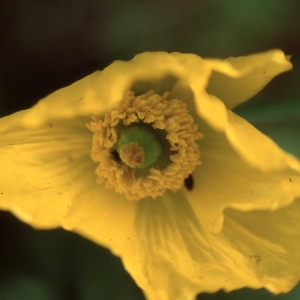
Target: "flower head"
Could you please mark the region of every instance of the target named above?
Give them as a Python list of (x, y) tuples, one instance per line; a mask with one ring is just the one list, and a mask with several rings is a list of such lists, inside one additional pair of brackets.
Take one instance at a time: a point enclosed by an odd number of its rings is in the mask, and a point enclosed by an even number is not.
[(291, 68), (291, 64), (279, 49), (263, 53), (224, 60), (204, 59), (192, 54), (169, 53), (160, 52), (139, 54), (130, 62), (116, 61), (103, 71), (95, 72), (70, 86), (55, 92), (39, 102), (32, 108), (0, 119), (0, 154), (2, 162), (0, 176), (0, 207), (11, 212), (24, 221), (37, 228), (49, 228), (62, 227), (76, 232), (108, 248), (122, 259), (125, 266), (149, 299), (190, 299), (200, 292), (213, 292), (223, 288), (228, 291), (246, 286), (254, 288), (265, 287), (274, 293), (287, 292), (299, 281), (300, 241), (300, 222), (298, 217), (300, 210), (300, 164), (298, 159), (280, 149), (275, 143), (230, 110), (259, 92), (274, 76)]

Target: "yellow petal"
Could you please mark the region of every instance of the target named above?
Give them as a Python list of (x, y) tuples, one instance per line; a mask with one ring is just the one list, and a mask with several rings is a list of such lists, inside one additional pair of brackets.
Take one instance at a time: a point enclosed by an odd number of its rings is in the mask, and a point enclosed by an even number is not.
[(104, 186), (96, 184), (95, 170), (96, 166), (89, 154), (91, 146), (92, 133), (84, 126), (90, 119), (82, 118), (59, 120), (51, 119), (48, 124), (26, 128), (24, 120), (28, 115), (28, 111), (23, 111), (0, 120), (4, 134), (0, 138), (0, 155), (1, 159), (0, 186), (0, 208), (11, 212), (25, 222), (37, 228), (49, 228), (60, 227), (77, 232), (111, 249), (115, 253), (125, 255), (133, 255), (132, 246), (132, 236), (133, 218), (135, 210), (135, 203), (127, 201), (123, 196), (107, 190)]
[(0, 137), (0, 155), (1, 159), (0, 186), (0, 205), (1, 209), (9, 210), (26, 222), (38, 228), (50, 228), (60, 226), (63, 217), (70, 207), (73, 198), (84, 185), (85, 180), (89, 180), (91, 176), (87, 179), (82, 174), (93, 174), (93, 164), (89, 156), (90, 135), (88, 130), (84, 128), (85, 121), (80, 119), (69, 121), (53, 121), (41, 127), (28, 129), (21, 125), (23, 120), (27, 115), (27, 110), (1, 119), (0, 124), (2, 133)]
[(224, 227), (219, 236), (228, 240), (232, 247), (238, 250), (243, 256), (242, 260), (245, 265), (254, 270), (257, 281), (250, 281), (248, 286), (254, 288), (264, 287), (275, 294), (290, 291), (298, 282), (300, 278), (300, 213), (300, 199), (298, 199), (289, 206), (275, 212), (265, 211), (255, 211), (246, 213), (242, 213), (232, 209), (226, 209)]
[[(283, 52), (279, 50), (271, 50), (269, 51), (243, 57), (232, 58), (225, 59), (222, 67), (222, 62), (219, 62), (219, 69), (214, 72), (209, 82), (207, 89), (208, 93), (214, 95), (220, 99), (225, 103), (226, 107), (230, 109), (235, 107), (245, 101), (251, 98), (267, 85), (274, 77), (281, 73), (292, 69), (292, 65), (289, 60), (289, 57), (284, 56)], [(231, 70), (228, 71), (228, 65), (224, 63), (228, 63), (238, 70), (238, 74), (232, 74)]]
[(136, 256), (129, 258), (125, 257), (123, 260), (126, 268), (143, 290), (148, 300), (160, 300), (193, 299), (200, 289), (198, 284), (203, 282), (202, 289), (210, 289), (205, 279), (207, 268), (212, 261), (219, 258), (218, 254), (210, 251), (211, 246), (205, 238), (205, 232), (203, 232), (188, 203), (181, 193), (174, 194), (170, 192), (166, 192), (164, 196), (154, 201), (151, 199), (146, 199), (139, 201), (137, 209), (135, 226)]
[[(152, 89), (161, 94), (167, 91), (171, 91), (178, 81), (184, 81), (185, 83), (191, 80), (196, 81), (199, 88), (204, 89), (207, 84), (213, 65), (217, 69), (220, 67), (219, 62), (207, 62), (196, 55), (192, 54), (187, 54), (160, 52), (146, 52), (135, 56), (131, 61), (115, 61), (102, 71), (98, 71), (72, 84), (53, 93), (37, 103), (33, 108), (28, 111), (28, 114), (24, 121), (28, 126), (35, 126), (46, 123), (51, 119), (73, 118), (76, 116), (81, 116), (100, 115), (112, 108), (116, 102), (121, 101), (126, 90), (132, 90), (137, 94), (143, 93)], [(225, 64), (229, 73), (236, 73), (229, 64)]]
[(285, 208), (273, 213), (269, 211), (244, 213), (233, 210), (227, 210), (223, 231), (216, 235), (211, 234), (203, 229), (193, 210), (182, 193), (174, 194), (168, 191), (164, 196), (154, 201), (150, 199), (144, 199), (138, 203), (135, 226), (136, 253), (133, 257), (123, 259), (125, 266), (145, 293), (149, 300), (159, 300), (194, 299), (195, 295), (201, 292), (214, 292), (220, 289), (229, 291), (243, 287), (261, 288), (265, 287), (276, 293), (281, 292), (286, 292), (294, 286), (299, 278), (299, 225), (299, 201), (294, 203), (291, 207)]
[(72, 204), (62, 223), (63, 228), (77, 233), (97, 243), (110, 249), (113, 253), (122, 257), (130, 257), (135, 255), (135, 245), (133, 229), (136, 210), (136, 202), (127, 200), (123, 195), (115, 193), (115, 191), (106, 189), (103, 185), (95, 185), (91, 177), (90, 180), (79, 193), (72, 198)]
[[(24, 121), (28, 127), (48, 122), (51, 118), (59, 119), (80, 116), (100, 115), (108, 110), (123, 97), (125, 91), (132, 90), (137, 94), (144, 93), (151, 89), (159, 93), (176, 90), (174, 94), (184, 100), (187, 92), (191, 92), (191, 86), (198, 91), (198, 96), (203, 93), (209, 81), (208, 91), (218, 97), (226, 103), (227, 107), (232, 107), (228, 101), (236, 97), (245, 98), (242, 93), (247, 94), (247, 99), (259, 91), (271, 78), (267, 76), (272, 73), (272, 78), (276, 75), (291, 68), (290, 62), (284, 58), (283, 53), (277, 49), (265, 53), (233, 59), (226, 61), (205, 59), (193, 54), (189, 54), (158, 52), (147, 52), (137, 55), (129, 62), (116, 61), (102, 71), (98, 71), (76, 82), (68, 87), (58, 90), (41, 101), (30, 110)], [(248, 87), (238, 82), (260, 86), (258, 88)], [(226, 84), (213, 78), (219, 78), (226, 80)], [(260, 72), (267, 72), (261, 80)], [(209, 77), (214, 70), (213, 77)], [(265, 70), (260, 71), (259, 66)]]
[[(253, 160), (257, 152), (257, 162), (252, 164), (248, 159), (245, 159), (224, 133), (219, 133), (213, 130), (205, 123), (199, 123), (203, 130), (205, 137), (200, 143), (200, 147), (202, 154), (202, 165), (196, 168), (193, 174), (194, 182), (194, 188), (190, 191), (186, 191), (186, 196), (189, 200), (202, 225), (209, 231), (217, 232), (221, 230), (223, 221), (222, 211), (227, 207), (233, 207), (243, 211), (259, 209), (269, 209), (274, 210), (290, 204), (296, 197), (300, 196), (300, 178), (299, 163), (297, 159), (287, 154), (261, 133), (256, 130), (244, 120), (240, 119), (240, 123), (235, 124), (235, 128), (241, 127), (240, 131), (241, 137), (239, 142), (244, 146), (244, 151), (253, 151)], [(275, 160), (271, 161), (268, 156)]]
[[(113, 64), (110, 67), (103, 71), (98, 71), (76, 82), (69, 86), (56, 91), (40, 101), (32, 108), (27, 111), (26, 116), (20, 121), (27, 127), (36, 127), (50, 122), (54, 119), (73, 119), (76, 117), (80, 117), (85, 116), (90, 118), (93, 115), (100, 115), (112, 108), (113, 105), (122, 98), (124, 92), (113, 86), (115, 74)], [(4, 122), (8, 122), (6, 119)]]
[(204, 90), (206, 86), (214, 64), (210, 62), (208, 63), (197, 55), (189, 54), (158, 52), (146, 52), (137, 55), (131, 60), (127, 62), (117, 61), (108, 67), (105, 71), (113, 73), (115, 77), (114, 82), (114, 88), (120, 90), (120, 94), (127, 90), (132, 90), (138, 95), (153, 90), (158, 94), (162, 94), (166, 92), (171, 92), (170, 98), (175, 97), (188, 102), (192, 99), (186, 99), (186, 93), (190, 91), (189, 82), (196, 82), (198, 89)]

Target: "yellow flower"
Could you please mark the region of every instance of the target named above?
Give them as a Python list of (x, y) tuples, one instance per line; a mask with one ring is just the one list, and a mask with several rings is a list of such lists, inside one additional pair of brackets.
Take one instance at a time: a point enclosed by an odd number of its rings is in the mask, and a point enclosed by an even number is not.
[(228, 291), (246, 286), (253, 288), (264, 287), (274, 293), (287, 292), (298, 282), (300, 271), (300, 163), (296, 158), (282, 150), (271, 140), (230, 110), (259, 92), (274, 76), (293, 67), (280, 50), (273, 50), (264, 53), (224, 60), (202, 59), (196, 55), (158, 52), (139, 54), (130, 62), (117, 61), (102, 71), (96, 72), (69, 86), (55, 92), (39, 102), (32, 108), (0, 119), (0, 155), (1, 159), (0, 186), (0, 208), (10, 211), (20, 219), (36, 228), (50, 228), (61, 227), (78, 233), (109, 249), (122, 258), (125, 267), (150, 300), (192, 299), (198, 292), (212, 292), (222, 289)]

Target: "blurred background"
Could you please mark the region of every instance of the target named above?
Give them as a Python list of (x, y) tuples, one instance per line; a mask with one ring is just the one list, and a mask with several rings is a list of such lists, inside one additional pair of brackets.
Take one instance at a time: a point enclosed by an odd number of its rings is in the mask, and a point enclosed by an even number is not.
[[(0, 116), (5, 116), (21, 109), (29, 108), (44, 96), (81, 78), (96, 70), (103, 69), (115, 60), (128, 60), (139, 52), (162, 50), (195, 53), (203, 57), (216, 57), (241, 56), (278, 47), (292, 56), (294, 70), (277, 77), (259, 94), (235, 111), (272, 138), (285, 149), (300, 157), (300, 12), (300, 2), (296, 0), (102, 0), (2, 0), (0, 4)], [(51, 231), (37, 231), (18, 221), (7, 212), (0, 213), (0, 300), (90, 300), (97, 299), (144, 300), (143, 294), (123, 268), (119, 258), (113, 256), (109, 251), (78, 236), (60, 229)], [(200, 294), (197, 299), (234, 299), (295, 300), (300, 298), (300, 285), (286, 295), (273, 296), (264, 290), (244, 289), (227, 294), (221, 291), (215, 294)]]

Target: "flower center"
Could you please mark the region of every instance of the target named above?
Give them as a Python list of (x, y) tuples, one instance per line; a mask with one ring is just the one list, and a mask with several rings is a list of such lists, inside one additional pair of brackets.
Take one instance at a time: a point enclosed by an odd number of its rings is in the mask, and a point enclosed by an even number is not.
[(169, 92), (161, 96), (150, 91), (145, 94), (136, 97), (133, 92), (126, 92), (122, 100), (109, 112), (103, 117), (96, 117), (86, 126), (94, 133), (92, 144), (91, 157), (98, 165), (96, 169), (97, 180), (99, 184), (105, 183), (106, 188), (114, 188), (116, 192), (124, 194), (128, 200), (139, 200), (148, 196), (155, 198), (163, 194), (167, 188), (175, 191), (183, 187), (184, 182), (194, 170), (197, 165), (201, 164), (199, 147), (196, 141), (203, 138), (188, 111), (185, 103), (177, 99), (168, 100)]
[(155, 164), (162, 153), (162, 148), (160, 143), (157, 139), (155, 135), (152, 131), (145, 127), (138, 126), (134, 126), (124, 131), (121, 135), (117, 143), (117, 150), (119, 154), (122, 161), (132, 168), (136, 168), (143, 169)]

